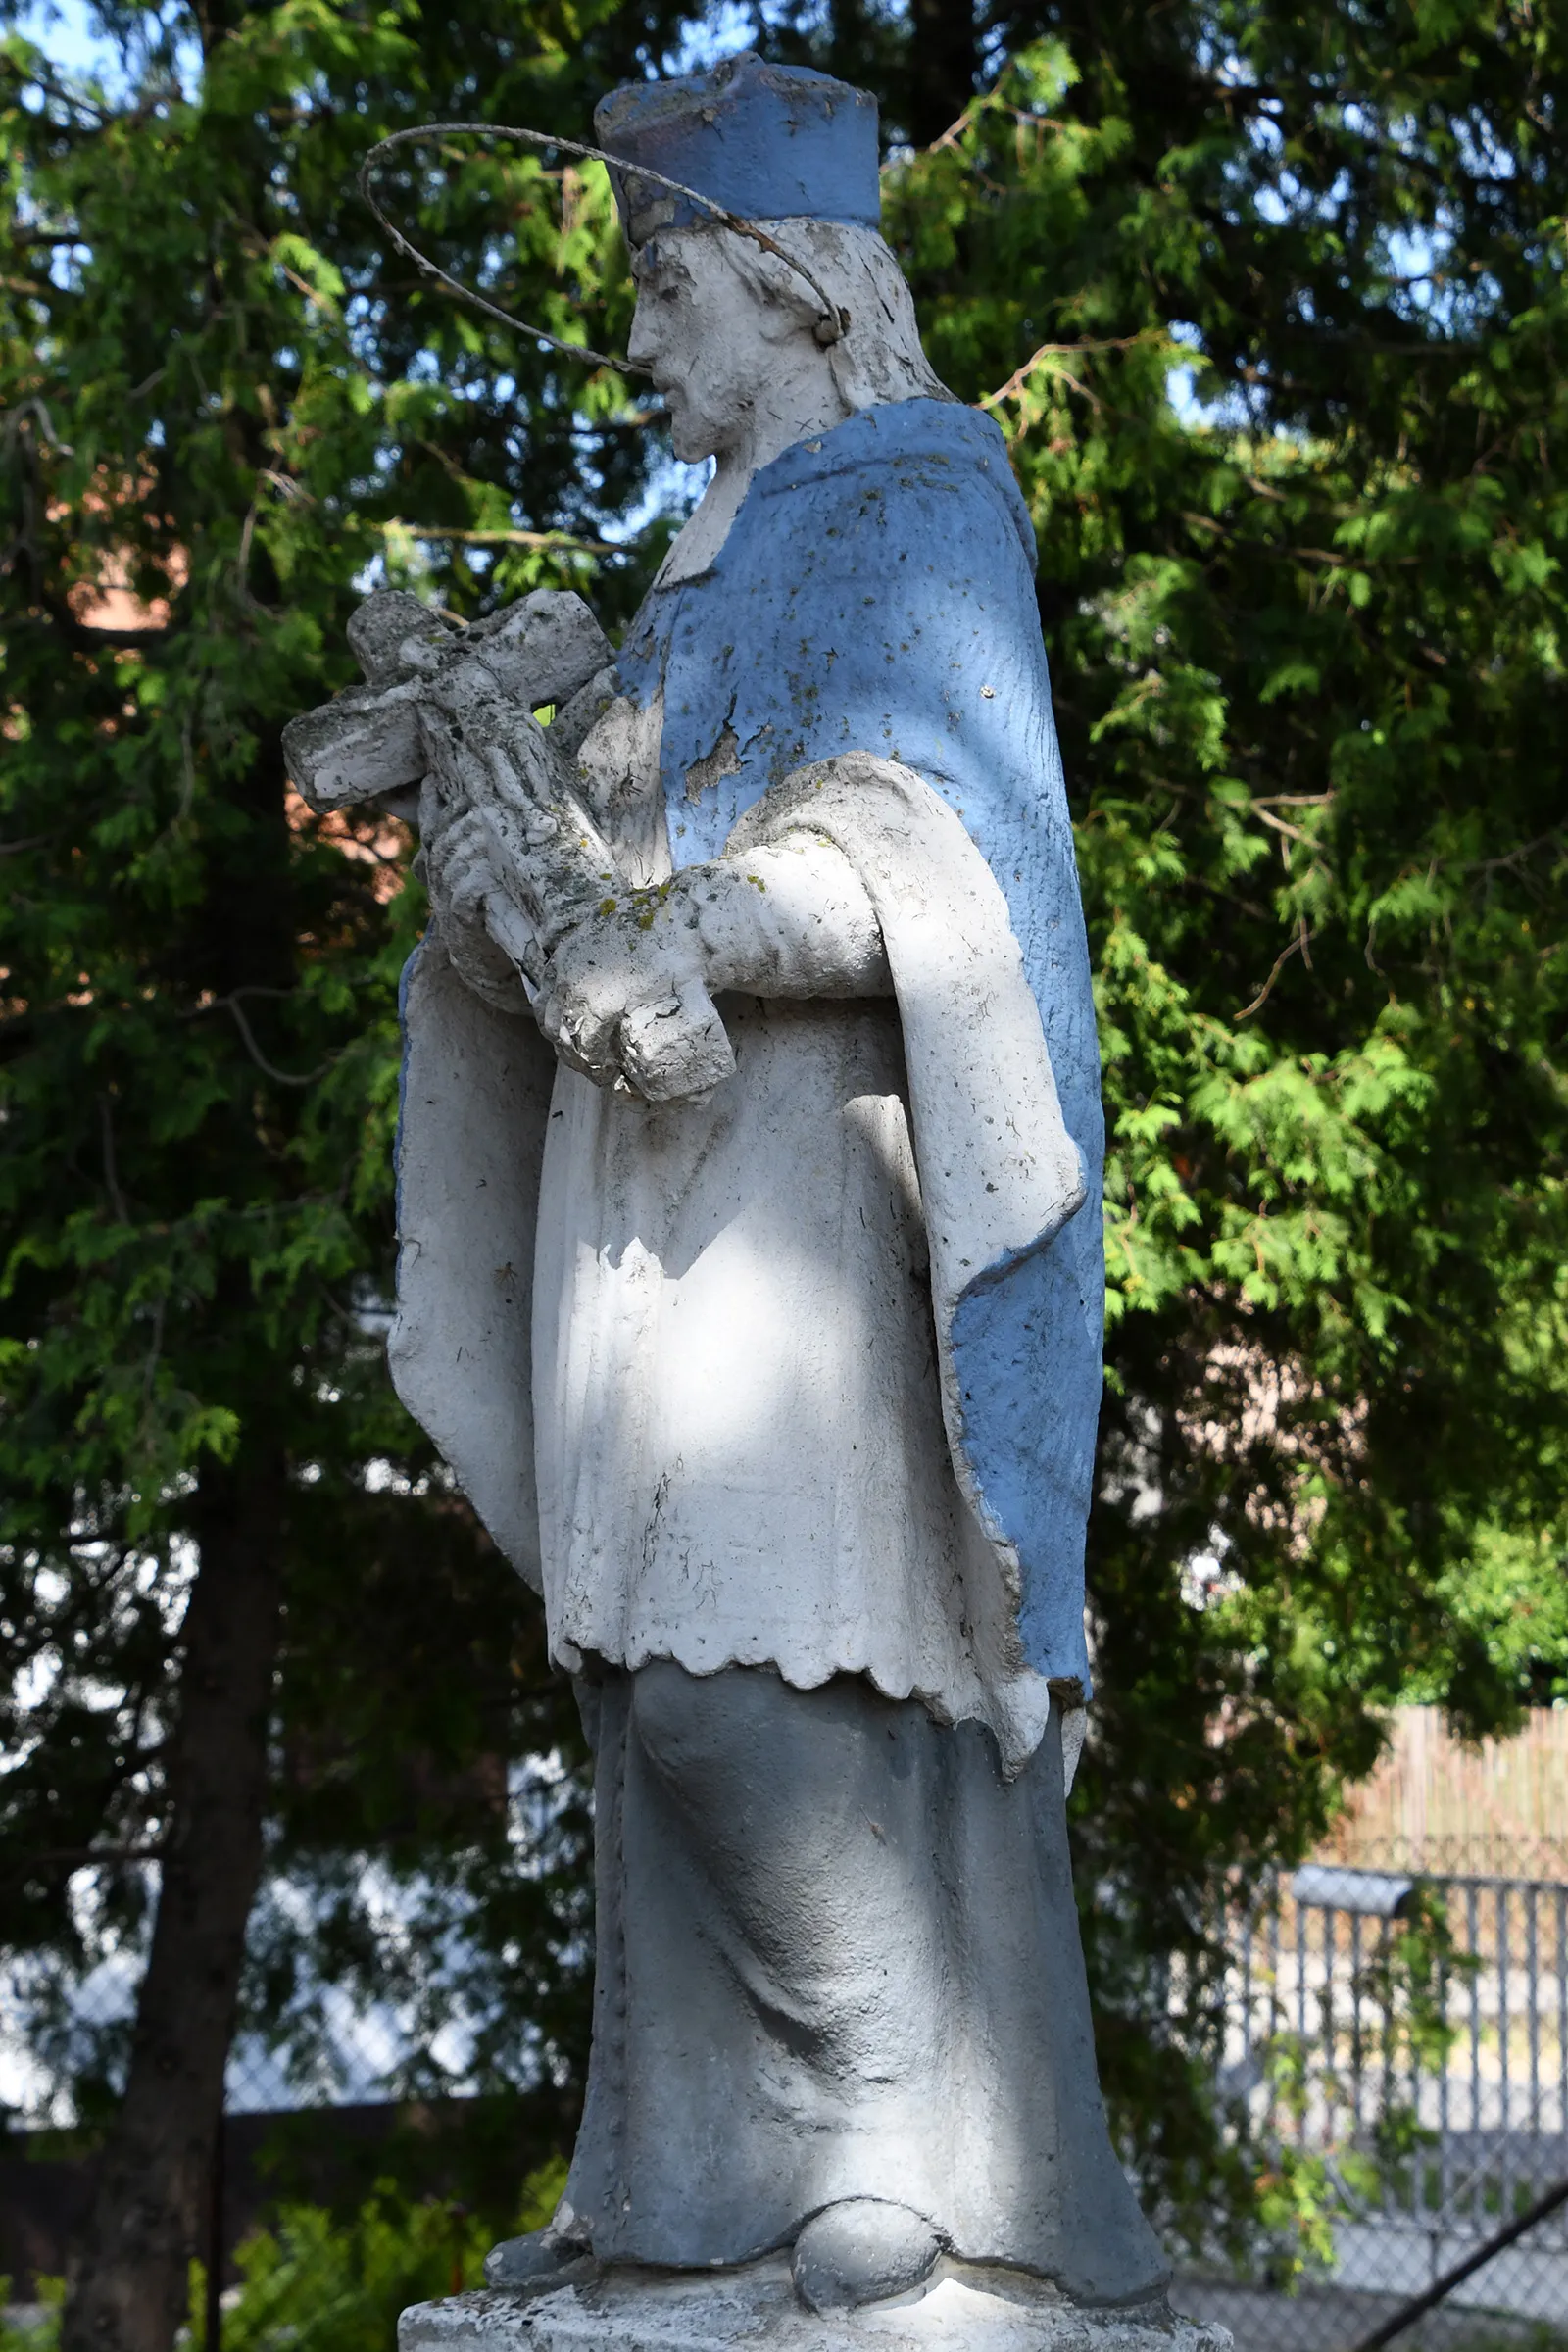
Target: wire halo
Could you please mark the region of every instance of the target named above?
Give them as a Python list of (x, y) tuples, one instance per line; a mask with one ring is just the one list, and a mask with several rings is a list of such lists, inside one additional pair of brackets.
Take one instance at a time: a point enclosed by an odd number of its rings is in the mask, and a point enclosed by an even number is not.
[(360, 193), (395, 246), (423, 273), (498, 320), (564, 354), (635, 375), (648, 375), (651, 371), (625, 355), (612, 355), (564, 340), (507, 312), (450, 274), (417, 248), (386, 214), (372, 192), (372, 174), (379, 159), (398, 146), (452, 133), (474, 135), (486, 140), (513, 139), (632, 172), (703, 207), (714, 221), (780, 260), (809, 287), (820, 309), (814, 338), (825, 347), (841, 339), (850, 327), (850, 313), (830, 301), (811, 270), (752, 221), (735, 215), (704, 193), (642, 165), (584, 144), (529, 128), (469, 122), (444, 122), (403, 128), (376, 142), (365, 156), (356, 179)]

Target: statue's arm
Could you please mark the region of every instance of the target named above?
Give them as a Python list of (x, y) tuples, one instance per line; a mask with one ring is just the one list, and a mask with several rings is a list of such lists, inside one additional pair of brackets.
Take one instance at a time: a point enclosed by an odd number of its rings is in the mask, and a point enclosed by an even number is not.
[(709, 988), (780, 998), (886, 996), (893, 989), (877, 916), (861, 881), (844, 852), (821, 836), (803, 831), (736, 857), (686, 869), (670, 884), (669, 901), (673, 921), (701, 946)]
[(570, 932), (552, 957), (535, 1010), (546, 1034), (569, 1061), (607, 1083), (620, 1073), (619, 1032), (626, 1016), (681, 997), (684, 985), (699, 980), (710, 996), (732, 990), (771, 998), (889, 996), (892, 984), (875, 911), (849, 858), (828, 841), (806, 830), (737, 857), (687, 867), (657, 889), (637, 893)]

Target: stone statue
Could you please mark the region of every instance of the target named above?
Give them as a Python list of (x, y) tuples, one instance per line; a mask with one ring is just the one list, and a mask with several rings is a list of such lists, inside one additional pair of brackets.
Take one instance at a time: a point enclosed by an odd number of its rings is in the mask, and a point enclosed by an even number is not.
[[(433, 923), (407, 981), (396, 1378), (506, 1552), (544, 1595), (552, 1656), (574, 1676), (596, 1759), (597, 1968), (591, 2082), (565, 2198), (549, 2230), (496, 2249), (487, 2268), (516, 2343), (706, 2342), (692, 2304), (759, 2262), (811, 2314), (848, 2313), (970, 2274), (1081, 2306), (1137, 2306), (1158, 2297), (1167, 2270), (1112, 2150), (1099, 2090), (1062, 1813), (1088, 1697), (1081, 1569), (1101, 1382), (1102, 1134), (1088, 956), (1035, 599), (1032, 533), (996, 424), (952, 398), (923, 358), (906, 284), (879, 234), (876, 109), (864, 92), (745, 55), (693, 79), (622, 88), (599, 109), (639, 290), (631, 348), (666, 400), (676, 454), (717, 467), (615, 658), (574, 599), (543, 597), (455, 639), (406, 599), (373, 599), (360, 625), (368, 687), (293, 729), (294, 772), (317, 797), (416, 783)], [(690, 2334), (616, 2333), (591, 2287), (682, 2273)], [(758, 223), (808, 276), (669, 191), (672, 178)]]

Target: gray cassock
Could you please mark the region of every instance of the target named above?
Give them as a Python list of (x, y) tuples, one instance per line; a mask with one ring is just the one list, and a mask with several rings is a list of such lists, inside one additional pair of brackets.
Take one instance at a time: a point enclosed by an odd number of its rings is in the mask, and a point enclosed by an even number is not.
[[(1148, 2293), (1165, 2268), (1111, 2150), (1101, 2106), (1066, 1845), (1059, 1715), (1054, 1712), (1012, 1780), (984, 1703), (965, 1588), (977, 1548), (944, 1434), (898, 1010), (891, 1002), (805, 1004), (724, 1000), (738, 1076), (710, 1105), (653, 1108), (556, 1069), (535, 1031), (479, 1004), (432, 948), (411, 977), (401, 1231), (428, 1279), (438, 1278), (437, 1233), (466, 1208), (471, 1248), (448, 1293), (450, 1369), (470, 1353), (514, 1376), (490, 1390), (508, 1460), (527, 1446), (522, 1318), (527, 1225), (549, 1277), (534, 1299), (534, 1403), (552, 1643), (574, 1663), (595, 1755), (598, 1936), (592, 2072), (567, 2195), (601, 2256), (677, 2266), (738, 2261), (791, 2240), (809, 2214), (844, 2196), (885, 2196), (922, 2211), (961, 2258), (1018, 2264), (1097, 2301)], [(691, 1606), (663, 1651), (650, 1645), (651, 1611), (684, 1591)], [(850, 1373), (856, 1419), (820, 1409), (827, 1367)], [(471, 1247), (474, 1203), (493, 1220), (487, 1247)], [(729, 1278), (745, 1291), (745, 1317), (722, 1311)]]
[[(947, 1330), (968, 1267), (1005, 1261), (1010, 1238), (1059, 1225), (1077, 1179), (1003, 896), (957, 818), (915, 774), (884, 764), (875, 776), (796, 775), (764, 795), (730, 837), (734, 855), (766, 843), (849, 858), (879, 914), (894, 995), (844, 1001), (721, 1000), (738, 1069), (708, 1103), (654, 1106), (558, 1069), (534, 1028), (470, 997), (432, 942), (410, 973), (400, 1173), (400, 1320), (391, 1350), (401, 1392), (450, 1459), (504, 1551), (544, 1590), (553, 1655), (576, 1674), (595, 1753), (598, 1938), (593, 2061), (566, 2198), (601, 2257), (685, 2267), (736, 2262), (790, 2242), (814, 2211), (850, 2196), (893, 2199), (924, 2214), (959, 2258), (1021, 2266), (1094, 2301), (1147, 2295), (1166, 2269), (1113, 2153), (1102, 2114), (1067, 1856), (1060, 1708), (1022, 1645), (1007, 1554), (963, 1489)], [(607, 790), (598, 810), (646, 880), (669, 867), (656, 772)]]

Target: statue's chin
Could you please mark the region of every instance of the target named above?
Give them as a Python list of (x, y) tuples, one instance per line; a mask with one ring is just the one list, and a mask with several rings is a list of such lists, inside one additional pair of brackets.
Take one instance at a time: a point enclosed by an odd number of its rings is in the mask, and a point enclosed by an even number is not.
[(683, 463), (694, 464), (714, 456), (716, 448), (716, 438), (710, 426), (688, 416), (671, 410), (670, 415), (671, 445), (674, 456)]

